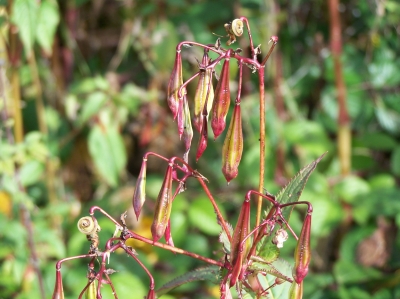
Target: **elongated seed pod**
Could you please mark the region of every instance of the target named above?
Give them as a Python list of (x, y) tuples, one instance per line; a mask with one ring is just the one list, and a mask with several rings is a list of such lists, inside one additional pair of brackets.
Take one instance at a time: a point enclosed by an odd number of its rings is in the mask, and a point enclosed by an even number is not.
[[(214, 92), (212, 84), (212, 68), (208, 69), (204, 69), (200, 70), (199, 79), (194, 100), (194, 114), (193, 123), (195, 128), (198, 132), (202, 132), (201, 131), (203, 120), (203, 111), (206, 101), (207, 103), (207, 115), (208, 115), (212, 106), (212, 101), (214, 97)], [(209, 63), (209, 58), (207, 53), (203, 54), (202, 65), (206, 67)]]
[(307, 213), (303, 225), (297, 244), (294, 257), (295, 259), (295, 266), (293, 269), (293, 278), (297, 283), (301, 283), (307, 274), (308, 272), (308, 268), (311, 258), (310, 240), (311, 222), (311, 213)]
[(136, 185), (133, 197), (133, 206), (135, 214), (138, 220), (139, 217), (144, 203), (146, 198), (145, 188), (146, 184), (146, 174), (147, 162), (147, 158), (144, 158), (141, 167), (139, 175), (137, 179)]
[(172, 238), (171, 229), (171, 224), (169, 219), (168, 222), (167, 226), (165, 230), (164, 238), (165, 238), (167, 244), (174, 247), (174, 243)]
[(303, 282), (299, 283), (298, 283), (295, 281), (294, 281), (291, 286), (289, 292), (289, 299), (302, 299), (303, 295)]
[(61, 270), (59, 269), (57, 269), (56, 272), (56, 278), (55, 285), (52, 297), (52, 299), (64, 299), (63, 283), (62, 282)]
[(183, 135), (183, 139), (185, 146), (185, 150), (187, 154), (191, 148), (191, 144), (193, 136), (193, 132), (191, 120), (189, 107), (187, 99), (185, 97), (183, 105), (184, 115), (184, 122)]
[(215, 91), (212, 109), (212, 113), (211, 126), (214, 133), (214, 140), (222, 133), (225, 128), (226, 124), (225, 120), (227, 114), (229, 110), (230, 102), (229, 72), (229, 58), (226, 58), (222, 68), (221, 74)]
[(146, 297), (146, 299), (154, 299), (156, 298), (155, 293), (156, 292), (152, 289), (150, 289)]
[(96, 279), (94, 279), (89, 285), (85, 293), (85, 299), (96, 299), (97, 288)]
[(172, 205), (172, 172), (173, 168), (172, 165), (169, 165), (166, 172), (163, 183), (158, 196), (156, 204), (153, 222), (151, 228), (152, 235), (153, 241), (157, 241), (164, 235), (170, 216)]
[(97, 222), (94, 221), (92, 217), (88, 216), (86, 216), (79, 219), (77, 224), (78, 230), (82, 233), (86, 235), (92, 235), (96, 233), (98, 231), (100, 231), (100, 227), (98, 226)]
[(185, 113), (184, 107), (184, 103), (187, 102), (186, 95), (184, 95), (182, 99), (179, 100), (178, 110), (176, 120), (177, 118), (177, 122), (179, 138), (181, 139), (182, 136), (184, 131)]
[(168, 105), (172, 113), (175, 119), (178, 113), (179, 99), (178, 92), (183, 83), (182, 68), (181, 52), (177, 51), (173, 70), (170, 77), (168, 86), (167, 95), (167, 99)]
[(238, 222), (235, 228), (232, 239), (231, 252), (231, 260), (233, 267), (232, 274), (230, 282), (230, 288), (234, 285), (238, 279), (241, 273), (243, 264), (246, 262), (244, 258), (247, 254), (250, 249), (251, 245), (251, 238), (247, 238), (242, 249), (242, 244), (245, 238), (250, 232), (250, 202), (246, 200), (243, 204), (239, 215)]
[(202, 155), (205, 150), (207, 146), (208, 140), (208, 123), (207, 119), (205, 115), (203, 115), (203, 124), (200, 136), (196, 154), (196, 161), (198, 161)]
[(236, 104), (234, 110), (231, 120), (229, 128), (224, 142), (222, 152), (222, 171), (228, 183), (234, 178), (238, 175), (238, 168), (242, 156), (243, 148), (243, 139), (242, 128), (241, 113), (240, 104)]

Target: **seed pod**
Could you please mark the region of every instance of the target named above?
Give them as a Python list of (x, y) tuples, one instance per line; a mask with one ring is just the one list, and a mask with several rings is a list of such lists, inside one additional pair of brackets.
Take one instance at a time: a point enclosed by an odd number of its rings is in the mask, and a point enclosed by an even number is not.
[(201, 157), (207, 146), (208, 138), (208, 123), (207, 118), (204, 114), (203, 116), (203, 124), (201, 132), (197, 149), (196, 157), (196, 161), (198, 161), (200, 157)]
[(214, 140), (222, 133), (226, 126), (225, 119), (227, 114), (229, 110), (230, 102), (229, 74), (229, 58), (226, 58), (222, 68), (221, 74), (215, 91), (212, 109), (212, 115), (211, 126), (214, 133)]
[(193, 132), (190, 115), (189, 106), (185, 95), (184, 104), (183, 102), (184, 118), (183, 136), (183, 140), (185, 144), (185, 149), (186, 153), (188, 153), (190, 149), (193, 136)]
[(167, 97), (167, 101), (174, 118), (176, 118), (178, 111), (179, 101), (178, 92), (183, 83), (182, 70), (182, 64), (181, 55), (180, 51), (177, 51), (173, 70), (170, 77), (168, 86)]
[(54, 290), (52, 297), (52, 299), (64, 299), (63, 283), (62, 282), (61, 270), (59, 269), (57, 269), (56, 272), (56, 278)]
[(141, 169), (139, 175), (137, 179), (136, 185), (133, 197), (133, 206), (135, 214), (138, 220), (139, 217), (141, 212), (142, 207), (145, 201), (145, 192), (146, 178), (147, 158), (144, 158), (142, 164)]
[(94, 279), (89, 285), (85, 293), (85, 299), (96, 299), (97, 295), (96, 297), (97, 290), (96, 283), (96, 279)]
[(151, 228), (152, 236), (154, 242), (159, 240), (164, 234), (169, 220), (171, 211), (172, 203), (172, 169), (173, 169), (172, 165), (169, 165), (166, 172), (163, 183), (158, 196), (156, 204), (153, 222)]
[(177, 122), (179, 138), (181, 139), (182, 136), (184, 131), (185, 112), (184, 107), (184, 103), (187, 102), (186, 95), (184, 95), (182, 99), (179, 100), (178, 110), (176, 120), (177, 118)]
[[(212, 84), (212, 69), (204, 69), (200, 70), (199, 79), (194, 100), (194, 120), (193, 118), (194, 126), (198, 132), (202, 132), (201, 131), (203, 120), (202, 116), (204, 107), (207, 101), (207, 116), (211, 109), (214, 96), (214, 92)], [(205, 53), (202, 60), (202, 65), (206, 67), (209, 63), (209, 58), (207, 53)]]
[(289, 292), (289, 299), (302, 299), (303, 293), (303, 283), (297, 283), (294, 281), (291, 286)]
[(239, 215), (238, 222), (235, 228), (232, 239), (231, 252), (231, 260), (233, 267), (230, 283), (231, 288), (236, 282), (242, 270), (242, 266), (245, 262), (244, 258), (247, 254), (250, 249), (251, 245), (251, 238), (247, 238), (242, 249), (242, 243), (245, 238), (250, 232), (250, 201), (244, 201)]
[(155, 296), (155, 291), (152, 289), (150, 289), (146, 297), (146, 299), (153, 299), (157, 298)]
[(86, 216), (79, 219), (77, 224), (78, 230), (82, 233), (86, 235), (92, 235), (101, 230), (98, 224), (94, 221), (92, 217), (88, 216)]
[(167, 244), (174, 247), (174, 244), (171, 233), (171, 224), (169, 219), (168, 222), (167, 226), (165, 230), (164, 238), (165, 238)]
[(222, 154), (222, 171), (228, 183), (237, 176), (238, 172), (238, 168), (242, 156), (243, 148), (243, 137), (242, 130), (241, 113), (240, 104), (236, 104), (234, 110), (229, 128), (223, 145)]
[(311, 220), (311, 213), (307, 213), (303, 225), (299, 238), (295, 251), (295, 256), (294, 254), (295, 262), (295, 266), (293, 270), (293, 277), (295, 281), (299, 284), (303, 281), (308, 272), (308, 268), (311, 257), (310, 242)]

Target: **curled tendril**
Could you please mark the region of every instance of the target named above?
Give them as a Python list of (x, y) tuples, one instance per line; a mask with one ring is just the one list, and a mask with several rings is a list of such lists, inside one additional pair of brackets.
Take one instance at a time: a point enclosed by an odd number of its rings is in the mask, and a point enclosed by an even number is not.
[(80, 218), (77, 224), (77, 226), (80, 232), (86, 235), (92, 235), (99, 231), (100, 231), (100, 227), (90, 216), (86, 216), (81, 218)]

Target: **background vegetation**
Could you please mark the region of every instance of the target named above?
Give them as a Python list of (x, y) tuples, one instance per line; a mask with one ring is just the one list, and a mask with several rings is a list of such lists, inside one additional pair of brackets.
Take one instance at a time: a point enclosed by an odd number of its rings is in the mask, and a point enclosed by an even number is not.
[[(55, 261), (63, 257), (86, 253), (89, 244), (76, 228), (77, 219), (86, 214), (90, 205), (99, 205), (115, 217), (128, 210), (130, 227), (146, 236), (150, 235), (151, 213), (154, 201), (146, 201), (144, 217), (137, 222), (131, 210), (131, 198), (143, 153), (151, 149), (165, 156), (182, 155), (183, 149), (166, 103), (166, 87), (175, 56), (175, 45), (182, 40), (194, 40), (204, 43), (215, 43), (216, 34), (225, 35), (223, 24), (239, 16), (245, 16), (250, 20), (254, 41), (261, 44), (265, 53), (270, 35), (279, 35), (279, 42), (267, 67), (266, 93), (268, 138), (266, 187), (273, 194), (301, 168), (326, 151), (327, 155), (313, 174), (302, 196), (314, 205), (311, 273), (305, 280), (304, 297), (309, 299), (328, 298), (400, 298), (400, 239), (397, 234), (400, 223), (400, 19), (400, 2), (393, 0), (366, 1), (344, 0), (338, 7), (341, 22), (335, 24), (329, 12), (329, 1), (242, 0), (238, 1), (190, 0), (143, 1), (125, 0), (41, 0), (1, 0), (0, 5), (1, 46), (0, 81), (1, 110), (0, 153), (0, 298), (50, 298), (54, 284)], [(211, 144), (196, 167), (210, 180), (210, 187), (233, 225), (246, 190), (257, 187), (258, 128), (257, 84), (248, 72), (242, 101), (245, 147), (238, 177), (227, 187), (220, 169), (222, 138)], [(173, 208), (172, 222), (175, 245), (211, 257), (221, 250), (218, 240), (219, 229), (212, 208), (203, 197), (192, 190), (178, 196)], [(202, 264), (189, 258), (135, 243), (131, 245), (140, 253), (140, 258), (154, 273), (157, 286)], [(120, 272), (112, 276), (120, 298), (142, 298), (146, 293), (147, 278), (141, 269), (123, 254), (111, 257), (112, 267)], [(66, 297), (75, 299), (86, 283), (86, 264), (72, 261), (63, 271)], [(194, 283), (177, 289), (166, 298), (218, 298), (218, 286)], [(149, 160), (148, 179), (148, 197), (155, 200), (165, 169)], [(194, 73), (202, 53), (185, 50), (184, 78)], [(112, 223), (100, 222), (103, 236), (109, 236), (114, 230)], [(335, 70), (335, 57), (340, 57), (341, 70)], [(342, 39), (338, 44), (333, 35), (339, 29)], [(246, 49), (246, 43), (239, 39), (235, 47)], [(339, 103), (338, 94), (344, 97), (346, 109)], [(295, 243), (284, 245), (292, 253)], [(290, 221), (301, 222), (295, 214)]]

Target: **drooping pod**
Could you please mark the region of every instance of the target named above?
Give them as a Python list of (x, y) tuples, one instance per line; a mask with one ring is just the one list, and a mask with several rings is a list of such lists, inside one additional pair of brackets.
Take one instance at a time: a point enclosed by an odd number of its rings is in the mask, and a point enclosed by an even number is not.
[(176, 115), (178, 130), (180, 140), (184, 132), (185, 113), (184, 107), (184, 103), (187, 102), (186, 95), (182, 95), (184, 96), (180, 99), (179, 98), (177, 117)]
[(235, 104), (234, 111), (231, 120), (229, 128), (223, 145), (222, 154), (222, 171), (228, 183), (234, 178), (238, 175), (238, 168), (242, 156), (243, 148), (243, 137), (242, 128), (241, 113), (240, 104)]
[(52, 299), (64, 299), (63, 283), (62, 282), (61, 270), (59, 269), (57, 269), (56, 272), (56, 278), (55, 285), (52, 297)]
[(178, 113), (179, 103), (179, 98), (178, 94), (179, 90), (183, 83), (182, 68), (182, 63), (181, 54), (180, 50), (176, 52), (176, 54), (175, 61), (173, 70), (170, 77), (168, 86), (167, 95), (167, 99), (168, 105), (173, 115), (174, 119), (175, 119)]
[(138, 220), (139, 217), (145, 200), (146, 192), (145, 194), (146, 178), (147, 158), (143, 158), (143, 160), (138, 178), (137, 179), (136, 185), (133, 197), (133, 206), (135, 214)]
[(188, 156), (191, 146), (192, 139), (193, 137), (193, 132), (190, 114), (189, 107), (187, 100), (185, 95), (183, 106), (184, 114), (184, 122), (183, 135), (183, 139), (185, 146), (184, 162), (188, 162)]
[(230, 59), (226, 58), (223, 65), (218, 83), (216, 87), (214, 97), (212, 109), (212, 113), (211, 126), (214, 133), (214, 140), (222, 133), (225, 128), (226, 124), (225, 120), (227, 114), (229, 110), (230, 102), (229, 72), (229, 63)]
[(173, 166), (169, 165), (166, 172), (163, 183), (158, 196), (156, 204), (153, 222), (151, 228), (152, 235), (153, 241), (157, 241), (164, 235), (170, 216), (172, 205), (172, 176)]
[(94, 281), (89, 282), (89, 285), (87, 289), (86, 290), (85, 295), (85, 299), (96, 299), (97, 288), (96, 279), (92, 280)]
[(298, 283), (295, 281), (294, 280), (289, 290), (289, 299), (302, 299), (303, 295), (303, 282), (299, 283)]
[(196, 154), (196, 161), (198, 161), (202, 155), (205, 150), (207, 146), (208, 140), (208, 123), (207, 118), (204, 114), (203, 117), (203, 122), (202, 129), (200, 135), (199, 141)]
[(295, 266), (293, 269), (293, 277), (295, 281), (299, 284), (303, 281), (308, 272), (308, 268), (311, 258), (310, 240), (311, 222), (311, 214), (312, 213), (308, 212), (305, 218), (301, 232), (295, 250), (295, 256), (294, 254), (295, 262)]
[[(203, 120), (203, 110), (206, 102), (207, 104), (207, 116), (211, 109), (213, 101), (214, 95), (214, 90), (212, 84), (212, 68), (206, 69), (200, 69), (199, 79), (194, 100), (194, 115), (193, 122), (194, 126), (198, 132), (202, 132), (201, 131)], [(209, 64), (210, 60), (207, 53), (205, 53), (201, 62), (201, 66), (205, 68)]]
[(250, 202), (246, 200), (243, 204), (238, 218), (238, 222), (233, 233), (231, 249), (231, 262), (233, 266), (232, 274), (230, 282), (230, 288), (234, 285), (238, 279), (241, 273), (242, 267), (246, 261), (244, 257), (246, 257), (250, 249), (251, 245), (251, 239), (250, 237), (244, 240), (250, 231)]

